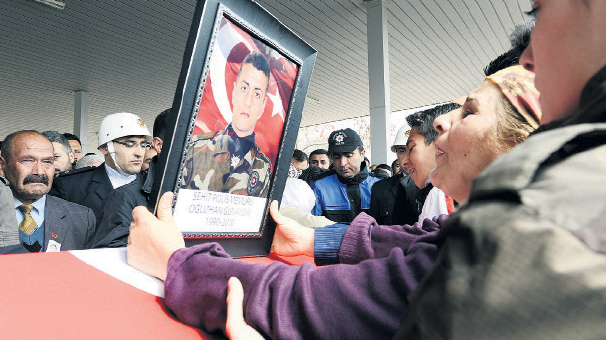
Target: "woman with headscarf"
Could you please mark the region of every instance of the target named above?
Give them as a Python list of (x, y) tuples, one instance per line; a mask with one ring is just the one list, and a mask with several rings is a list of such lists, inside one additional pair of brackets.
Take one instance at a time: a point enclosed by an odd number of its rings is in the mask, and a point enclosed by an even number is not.
[[(245, 289), (246, 321), (268, 337), (293, 339), (306, 338), (390, 338), (397, 329), (407, 306), (407, 296), (433, 266), (442, 238), (438, 231), (446, 216), (411, 226), (379, 226), (366, 214), (359, 215), (348, 228), (339, 225), (317, 229), (315, 236), (303, 244), (298, 251), (315, 251), (316, 259), (336, 259), (342, 263), (359, 263), (353, 266), (337, 265), (317, 269), (307, 263), (300, 267), (274, 263), (268, 266), (251, 264), (231, 259), (217, 244), (209, 244), (183, 249), (182, 235), (170, 217), (170, 193), (161, 199), (159, 210), (160, 222), (144, 209), (135, 209), (128, 252), (128, 262), (142, 271), (165, 280), (166, 303), (182, 322), (211, 331), (224, 330), (226, 286), (230, 276), (239, 277)], [(446, 159), (455, 159), (456, 151), (468, 153), (470, 162), (468, 171), (474, 176), (499, 155), (523, 140), (539, 121), (540, 113), (536, 101), (538, 94), (532, 84), (533, 74), (518, 67), (501, 71), (490, 78), (478, 89), (472, 92), (463, 107), (448, 114), (449, 128), (445, 122), (435, 124), (441, 129), (439, 139), (443, 157), (436, 172), (443, 166), (448, 170), (437, 177), (456, 194), (455, 199), (463, 201), (466, 197), (457, 185), (461, 175)], [(346, 237), (332, 248), (324, 247), (333, 237), (323, 239), (324, 232), (337, 230)], [(284, 235), (278, 227), (274, 241), (277, 253), (286, 254), (289, 246), (279, 240)], [(273, 204), (271, 213), (278, 224), (284, 226), (294, 222), (280, 215)], [(468, 140), (457, 145), (449, 136), (462, 135)], [(521, 100), (522, 96), (533, 100)], [(521, 101), (529, 105), (520, 106)]]
[(540, 100), (543, 112), (543, 125), (526, 141), (494, 162), (475, 179), (468, 203), (452, 215), (443, 229), (445, 239), (435, 269), (418, 289), (404, 318), (404, 326), (396, 338), (403, 339), (447, 338), (456, 339), (604, 339), (606, 335), (606, 37), (606, 0), (535, 0), (530, 14), (537, 17), (529, 46), (519, 61), (527, 69), (536, 72), (536, 87), (541, 93)]

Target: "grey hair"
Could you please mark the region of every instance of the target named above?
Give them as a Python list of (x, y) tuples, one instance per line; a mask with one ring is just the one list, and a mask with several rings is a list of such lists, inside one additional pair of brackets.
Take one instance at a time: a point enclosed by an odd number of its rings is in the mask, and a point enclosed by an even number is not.
[(103, 156), (96, 154), (90, 154), (92, 155), (87, 155), (78, 160), (75, 168), (78, 169), (86, 167), (92, 166), (98, 163), (103, 163), (105, 160)]
[(57, 131), (51, 130), (47, 131), (44, 131), (40, 133), (47, 138), (51, 143), (60, 143), (62, 146), (66, 154), (68, 154), (72, 152), (71, 145), (70, 147), (69, 141), (67, 138)]

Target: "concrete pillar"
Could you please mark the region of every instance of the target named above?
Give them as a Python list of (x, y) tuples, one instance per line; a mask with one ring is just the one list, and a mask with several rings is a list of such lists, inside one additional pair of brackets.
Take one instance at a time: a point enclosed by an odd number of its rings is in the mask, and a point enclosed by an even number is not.
[(85, 91), (74, 91), (74, 124), (73, 133), (80, 138), (82, 146), (82, 150), (85, 155), (88, 152), (87, 145), (87, 136), (88, 114), (88, 93)]
[(367, 8), (367, 36), (368, 58), (369, 92), (370, 123), (372, 164), (388, 163), (389, 128), (390, 106), (389, 62), (388, 45), (387, 18), (386, 2), (381, 0), (365, 0), (365, 4)]

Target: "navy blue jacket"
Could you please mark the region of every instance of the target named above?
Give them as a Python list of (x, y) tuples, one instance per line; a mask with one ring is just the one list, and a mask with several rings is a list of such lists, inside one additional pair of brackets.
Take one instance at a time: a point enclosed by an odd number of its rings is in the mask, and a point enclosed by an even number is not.
[[(379, 225), (402, 225), (407, 224), (412, 225), (418, 220), (421, 210), (417, 206), (416, 198), (417, 194), (420, 190), (415, 184), (409, 175), (398, 174), (394, 176), (381, 180), (372, 186), (370, 209), (368, 214), (374, 218)], [(424, 197), (421, 203), (421, 209), (424, 202)]]
[(129, 233), (130, 224), (133, 220), (132, 211), (136, 206), (147, 206), (153, 181), (153, 173), (152, 169), (157, 163), (157, 155), (152, 160), (147, 171), (137, 174), (137, 178), (132, 182), (114, 190), (106, 197), (100, 210), (97, 226), (97, 231), (93, 243), (93, 248), (116, 247), (122, 247), (126, 246)]
[(85, 206), (91, 209), (94, 213), (97, 220), (99, 220), (99, 214), (103, 201), (113, 189), (113, 187), (105, 169), (105, 162), (97, 167), (90, 167), (68, 171), (61, 174), (54, 179), (49, 195), (55, 196), (71, 202)]

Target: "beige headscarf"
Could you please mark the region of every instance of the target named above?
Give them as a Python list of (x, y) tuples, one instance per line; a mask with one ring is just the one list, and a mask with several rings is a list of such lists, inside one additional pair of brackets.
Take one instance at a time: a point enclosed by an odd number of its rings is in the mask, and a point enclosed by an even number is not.
[(517, 65), (506, 68), (491, 75), (486, 78), (492, 81), (500, 88), (502, 92), (509, 101), (534, 129), (539, 127), (542, 114), (539, 102), (539, 93), (534, 84), (535, 74), (525, 69), (521, 65)]

